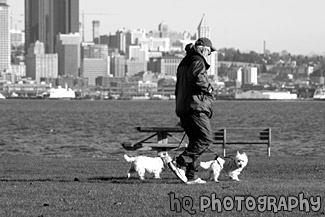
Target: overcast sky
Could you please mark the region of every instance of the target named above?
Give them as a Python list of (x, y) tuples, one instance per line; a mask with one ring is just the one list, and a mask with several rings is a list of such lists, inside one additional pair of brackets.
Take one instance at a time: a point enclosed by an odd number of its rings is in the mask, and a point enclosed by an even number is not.
[[(305, 55), (316, 54), (325, 55), (325, 17), (324, 12), (325, 4), (325, 0), (203, 0), (199, 1), (187, 0), (165, 0), (163, 1), (150, 0), (80, 0), (80, 12), (84, 12), (86, 40), (91, 40), (91, 24), (92, 20), (100, 20), (100, 34), (114, 34), (119, 28), (136, 29), (157, 30), (159, 24), (163, 21), (168, 24), (170, 30), (181, 32), (187, 31), (193, 34), (197, 32), (197, 27), (204, 13), (207, 21), (211, 29), (211, 40), (217, 49), (224, 48), (234, 48), (246, 52), (253, 50), (259, 53), (263, 53), (263, 42), (266, 41), (266, 48), (272, 52), (280, 52), (285, 50), (293, 54), (301, 54)], [(6, 0), (11, 8), (15, 20), (22, 18), (18, 15), (24, 13), (24, 0)], [(82, 15), (79, 20), (82, 21)]]

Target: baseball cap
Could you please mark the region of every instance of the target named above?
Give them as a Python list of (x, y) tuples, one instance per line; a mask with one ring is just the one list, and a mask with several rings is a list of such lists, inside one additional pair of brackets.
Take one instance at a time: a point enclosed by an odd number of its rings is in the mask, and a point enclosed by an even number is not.
[(208, 38), (202, 37), (203, 38), (199, 38), (195, 43), (195, 45), (199, 45), (209, 47), (211, 48), (211, 52), (216, 51), (217, 49), (213, 47), (212, 43)]

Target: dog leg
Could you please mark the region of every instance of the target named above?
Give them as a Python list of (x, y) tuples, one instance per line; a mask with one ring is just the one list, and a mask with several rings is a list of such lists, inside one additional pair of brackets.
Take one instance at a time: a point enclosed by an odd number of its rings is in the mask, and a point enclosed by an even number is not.
[(230, 173), (229, 176), (232, 180), (236, 181), (240, 181), (238, 177), (238, 174), (234, 173)]
[(216, 170), (218, 171), (215, 171), (213, 178), (213, 179), (215, 182), (219, 182), (218, 178), (220, 174), (220, 171)]
[(144, 168), (142, 171), (142, 169), (138, 169), (138, 171), (137, 171), (139, 176), (141, 180), (142, 180), (146, 179), (144, 178), (145, 172)]
[(133, 164), (132, 163), (127, 173), (127, 178), (129, 179), (131, 177), (131, 173), (132, 173), (136, 172)]
[(159, 172), (155, 172), (154, 175), (155, 180), (156, 179), (160, 179), (160, 173)]

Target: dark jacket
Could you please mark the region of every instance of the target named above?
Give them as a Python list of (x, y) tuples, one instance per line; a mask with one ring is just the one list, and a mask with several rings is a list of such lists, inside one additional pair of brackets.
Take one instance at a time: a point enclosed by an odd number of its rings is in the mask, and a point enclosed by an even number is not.
[(176, 100), (176, 113), (178, 117), (182, 117), (195, 113), (205, 112), (211, 119), (212, 113), (212, 107), (213, 97), (212, 95), (213, 89), (208, 79), (207, 72), (210, 66), (202, 55), (194, 49), (193, 45), (190, 44), (185, 47), (186, 52), (186, 56), (182, 60), (179, 65), (177, 71), (177, 79), (175, 92)]

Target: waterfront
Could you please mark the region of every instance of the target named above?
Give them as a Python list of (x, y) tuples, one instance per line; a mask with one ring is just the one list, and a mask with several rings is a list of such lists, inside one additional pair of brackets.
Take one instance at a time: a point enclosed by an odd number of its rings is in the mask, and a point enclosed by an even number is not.
[[(134, 142), (144, 136), (134, 129), (138, 126), (174, 126), (179, 122), (174, 112), (174, 101), (128, 101), (119, 100), (99, 101), (74, 100), (68, 101), (52, 100), (2, 100), (0, 106), (0, 130), (1, 134), (0, 141), (0, 153), (23, 154), (49, 156), (96, 156), (103, 157), (124, 152), (120, 144), (125, 141)], [(212, 129), (240, 127), (251, 128), (268, 127), (272, 128), (273, 136), (271, 155), (313, 155), (317, 156), (324, 155), (325, 151), (324, 143), (325, 139), (325, 101), (214, 101), (214, 115), (212, 121)], [(235, 147), (252, 155), (261, 155), (266, 154), (266, 146), (246, 146)], [(212, 147), (219, 151), (219, 147)]]

